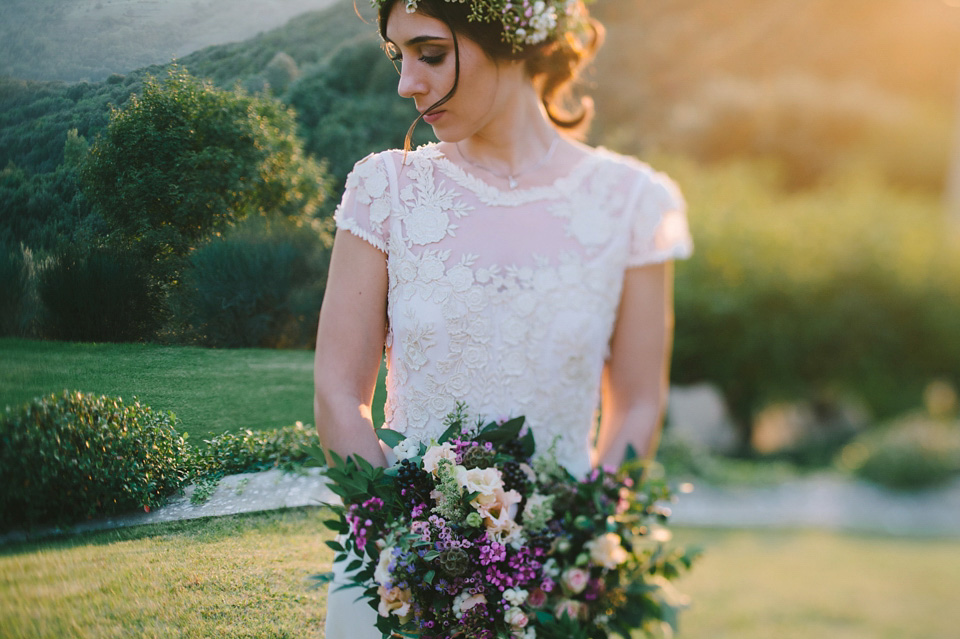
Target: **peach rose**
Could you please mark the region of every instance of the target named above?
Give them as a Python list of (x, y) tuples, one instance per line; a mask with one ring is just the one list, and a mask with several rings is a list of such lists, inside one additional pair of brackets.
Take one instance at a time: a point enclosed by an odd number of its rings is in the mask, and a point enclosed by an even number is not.
[(607, 533), (585, 544), (584, 548), (590, 553), (590, 558), (595, 564), (600, 565), (608, 569), (613, 569), (626, 561), (628, 557), (627, 551), (622, 547), (620, 536), (614, 533)]
[(378, 586), (378, 592), (380, 599), (378, 610), (380, 616), (388, 617), (391, 613), (402, 618), (408, 616), (411, 612), (411, 591), (408, 589), (392, 588), (388, 590), (383, 586)]
[(438, 463), (441, 459), (448, 459), (452, 464), (456, 464), (456, 456), (453, 445), (448, 443), (429, 446), (422, 459), (424, 470), (431, 473), (436, 474)]
[(470, 595), (469, 592), (463, 592), (455, 598), (453, 605), (453, 612), (459, 617), (476, 605), (488, 602), (483, 594)]

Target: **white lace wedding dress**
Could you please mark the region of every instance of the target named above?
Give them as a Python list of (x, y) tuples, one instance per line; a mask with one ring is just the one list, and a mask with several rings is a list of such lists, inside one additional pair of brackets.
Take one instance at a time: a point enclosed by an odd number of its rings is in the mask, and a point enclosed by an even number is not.
[[(559, 460), (576, 475), (587, 471), (602, 369), (608, 350), (625, 271), (632, 267), (688, 256), (692, 248), (681, 195), (670, 179), (637, 161), (599, 148), (583, 158), (570, 174), (548, 186), (501, 191), (471, 175), (445, 157), (437, 146), (429, 145), (412, 152), (391, 151), (369, 156), (354, 166), (335, 223), (384, 252), (389, 276), (388, 302), (386, 427), (424, 441), (443, 432), (443, 419), (459, 400), (465, 402), (471, 414), (493, 419), (525, 415), (541, 451), (552, 445)], [(364, 603), (353, 603), (360, 590), (352, 589), (329, 594), (326, 631), (328, 639), (380, 639), (374, 625), (376, 613)]]

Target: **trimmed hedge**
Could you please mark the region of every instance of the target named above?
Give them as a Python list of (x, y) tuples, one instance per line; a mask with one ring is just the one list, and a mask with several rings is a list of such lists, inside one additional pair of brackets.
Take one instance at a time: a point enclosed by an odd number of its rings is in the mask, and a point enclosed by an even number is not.
[(138, 402), (124, 403), (121, 399), (65, 391), (36, 399), (16, 410), (7, 409), (0, 420), (0, 483), (4, 488), (0, 495), (0, 520), (5, 528), (43, 524), (65, 524), (98, 516), (139, 509), (150, 509), (162, 504), (169, 495), (181, 488), (187, 474), (188, 449), (185, 440), (177, 431), (177, 420), (173, 414), (154, 411)]
[(253, 431), (248, 429), (236, 434), (225, 432), (205, 442), (205, 446), (192, 449), (191, 470), (194, 477), (221, 476), (225, 475), (260, 471), (278, 467), (289, 469), (310, 459), (309, 448), (316, 444), (316, 431), (298, 421), (294, 425), (267, 431)]

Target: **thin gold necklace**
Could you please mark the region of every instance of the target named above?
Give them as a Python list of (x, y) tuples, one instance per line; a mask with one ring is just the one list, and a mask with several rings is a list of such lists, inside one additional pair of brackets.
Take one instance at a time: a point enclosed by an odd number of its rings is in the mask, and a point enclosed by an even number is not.
[(462, 159), (472, 166), (482, 170), (503, 180), (507, 180), (510, 190), (515, 189), (518, 185), (518, 178), (540, 168), (550, 159), (556, 148), (561, 136), (556, 135), (547, 151), (539, 161), (533, 165), (517, 172), (504, 174), (491, 169), (475, 162), (465, 155), (460, 147), (458, 141), (455, 145)]

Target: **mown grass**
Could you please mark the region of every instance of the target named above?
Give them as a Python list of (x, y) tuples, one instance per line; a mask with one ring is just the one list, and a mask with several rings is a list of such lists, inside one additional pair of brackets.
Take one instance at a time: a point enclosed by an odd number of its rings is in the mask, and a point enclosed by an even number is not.
[[(309, 588), (307, 576), (327, 569), (333, 554), (321, 543), (330, 536), (320, 525), (327, 511), (310, 508), (141, 527), (92, 534), (56, 541), (17, 545), (0, 549), (0, 636), (11, 638), (194, 637), (321, 637), (326, 594)], [(804, 531), (732, 531), (685, 529), (677, 531), (676, 542), (704, 546), (705, 554), (692, 573), (682, 578), (678, 585), (694, 602), (681, 618), (680, 639), (752, 639), (829, 637), (833, 639), (944, 639), (955, 637), (960, 615), (954, 603), (960, 587), (960, 539), (931, 540)]]
[[(0, 408), (18, 406), (38, 396), (69, 389), (130, 399), (135, 396), (154, 409), (174, 411), (195, 443), (227, 430), (235, 432), (248, 428), (258, 430), (280, 427), (299, 421), (313, 424), (313, 353), (309, 351), (290, 351), (259, 349), (210, 349), (152, 344), (75, 343), (13, 339), (0, 339)], [(385, 372), (381, 371), (380, 394), (375, 402), (374, 419), (382, 424), (383, 378)]]
[(322, 637), (325, 591), (310, 589), (308, 578), (330, 564), (332, 552), (323, 545), (319, 509), (303, 509), (157, 525), (93, 534), (63, 540), (0, 549), (0, 635), (8, 639), (77, 638), (295, 638)]

